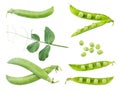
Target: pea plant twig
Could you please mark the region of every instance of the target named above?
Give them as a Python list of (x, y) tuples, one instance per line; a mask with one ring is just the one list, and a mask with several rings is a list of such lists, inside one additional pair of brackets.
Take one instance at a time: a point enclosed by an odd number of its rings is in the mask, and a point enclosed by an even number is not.
[(55, 44), (53, 44), (54, 39), (55, 41), (55, 36), (53, 32), (51, 31), (52, 30), (47, 27), (45, 27), (44, 41), (41, 41), (39, 35), (35, 34), (31, 34), (31, 38), (24, 36), (20, 34), (11, 32), (6, 32), (9, 33), (14, 34), (27, 39), (35, 41), (33, 42), (27, 46), (27, 50), (31, 53), (32, 53), (36, 52), (39, 48), (41, 43), (43, 43), (47, 45), (40, 51), (38, 55), (39, 59), (39, 60), (44, 61), (49, 55), (49, 51), (50, 53), (51, 46), (55, 46), (65, 48), (69, 48), (66, 46)]

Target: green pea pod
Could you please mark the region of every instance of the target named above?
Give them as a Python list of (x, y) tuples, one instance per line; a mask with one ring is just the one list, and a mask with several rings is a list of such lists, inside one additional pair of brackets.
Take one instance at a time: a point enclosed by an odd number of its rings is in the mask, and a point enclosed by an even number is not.
[(9, 13), (15, 14), (19, 16), (30, 18), (44, 18), (50, 16), (54, 11), (54, 7), (51, 7), (51, 8), (41, 11), (32, 11), (19, 9), (11, 9), (6, 12)]
[(66, 82), (65, 83), (70, 80), (75, 82), (78, 83), (83, 84), (96, 85), (104, 85), (110, 83), (113, 79), (115, 77), (111, 77), (99, 78), (85, 77), (75, 77), (71, 78), (67, 78)]
[(34, 74), (39, 78), (41, 78), (47, 81), (52, 83), (53, 82), (46, 72), (41, 68), (33, 63), (25, 59), (21, 58), (14, 58), (12, 59), (7, 63), (12, 64), (13, 64), (21, 66), (31, 71), (32, 73), (33, 71), (33, 75)]
[(90, 24), (90, 25), (84, 27), (79, 29), (72, 34), (71, 37), (73, 37), (88, 31), (99, 27), (112, 21), (110, 20), (105, 20), (98, 22)]
[[(37, 77), (35, 74), (31, 74), (23, 77), (14, 77), (7, 75), (6, 76), (7, 79), (10, 83), (18, 85), (23, 85), (31, 83), (36, 81), (42, 78)], [(59, 67), (60, 66), (54, 65), (50, 65), (52, 66), (47, 67), (44, 69), (43, 70), (48, 74), (52, 72), (54, 70), (56, 70), (57, 71)]]
[(81, 18), (92, 20), (97, 20), (102, 21), (100, 20), (104, 21), (102, 20), (109, 20), (107, 19), (112, 20), (112, 19), (107, 16), (103, 14), (97, 13), (92, 13), (80, 10), (75, 8), (74, 6), (70, 5), (70, 9), (71, 13), (75, 15), (76, 16), (80, 17)]
[(99, 62), (95, 62), (84, 64), (69, 64), (69, 66), (73, 69), (77, 71), (86, 71), (93, 70), (105, 67), (109, 65), (114, 63), (114, 61), (110, 62), (112, 61), (97, 61)]

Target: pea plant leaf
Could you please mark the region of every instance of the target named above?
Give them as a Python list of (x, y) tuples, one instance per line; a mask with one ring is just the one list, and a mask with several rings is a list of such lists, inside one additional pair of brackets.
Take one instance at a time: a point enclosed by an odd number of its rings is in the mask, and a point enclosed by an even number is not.
[(27, 46), (27, 50), (32, 53), (36, 52), (39, 48), (40, 45), (39, 42), (34, 42), (32, 43)]
[(48, 44), (52, 44), (55, 38), (55, 36), (53, 32), (52, 32), (50, 28), (46, 27), (45, 28), (45, 32), (44, 41)]
[(37, 41), (40, 41), (40, 37), (36, 34), (31, 34), (31, 38)]
[(50, 48), (51, 48), (50, 45), (46, 45), (39, 53), (39, 60), (43, 61), (49, 56)]

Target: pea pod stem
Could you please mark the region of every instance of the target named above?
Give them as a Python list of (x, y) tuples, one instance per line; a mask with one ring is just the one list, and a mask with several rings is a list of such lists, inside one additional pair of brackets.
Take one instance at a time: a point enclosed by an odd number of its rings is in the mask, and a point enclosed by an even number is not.
[[(24, 36), (23, 35), (12, 32), (6, 32), (9, 33), (14, 34), (27, 39), (36, 41), (37, 40)], [(64, 48), (68, 48), (68, 46), (66, 46), (55, 44), (49, 44), (50, 45), (60, 47)], [(38, 42), (46, 44), (48, 44), (48, 43), (42, 41), (38, 41)]]

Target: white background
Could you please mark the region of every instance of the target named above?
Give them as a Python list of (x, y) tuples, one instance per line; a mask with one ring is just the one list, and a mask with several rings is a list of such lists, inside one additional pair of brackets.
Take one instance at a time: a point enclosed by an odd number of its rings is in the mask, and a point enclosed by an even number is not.
[[(114, 92), (117, 88), (119, 91), (120, 79), (120, 61), (119, 57), (120, 53), (120, 46), (119, 42), (120, 36), (120, 23), (119, 0), (0, 0), (0, 92), (14, 92), (18, 91), (25, 92), (46, 92), (50, 91), (59, 92), (74, 92), (72, 91), (81, 92), (86, 92), (90, 91), (95, 92)], [(13, 76), (24, 76), (30, 74), (29, 71), (21, 67), (7, 64), (8, 60), (15, 57), (19, 57), (27, 59), (31, 61), (39, 66), (43, 68), (52, 65), (59, 65), (63, 70), (57, 73), (53, 71), (50, 75), (51, 79), (53, 77), (57, 80), (59, 80), (59, 83), (53, 84), (48, 83), (48, 82), (43, 80), (39, 80), (30, 84), (24, 85), (18, 86), (20, 85), (14, 85), (10, 83), (6, 80), (6, 74)], [(70, 48), (64, 48), (56, 47), (52, 46), (49, 57), (43, 62), (38, 60), (38, 52), (32, 54), (27, 51), (26, 47), (31, 41), (21, 37), (12, 34), (8, 34), (7, 31), (11, 32), (15, 32), (22, 35), (30, 37), (31, 29), (35, 33), (39, 34), (42, 40), (44, 40), (44, 29), (47, 25), (55, 34), (56, 38), (54, 43), (68, 46)], [(116, 22), (112, 27), (112, 22), (105, 25), (82, 34), (72, 38), (70, 37), (73, 32), (77, 29), (90, 24), (97, 21), (86, 20), (79, 18), (70, 13), (69, 6), (71, 4), (77, 8), (86, 11), (100, 13), (107, 15), (112, 18)], [(33, 10), (38, 11), (47, 9), (51, 7), (53, 5), (55, 10), (52, 15), (46, 18), (40, 19), (31, 19), (17, 16), (13, 14), (8, 14), (6, 19), (6, 13), (10, 8), (21, 9)], [(86, 85), (75, 83), (70, 81), (65, 85), (64, 83), (67, 77), (74, 77), (76, 76), (99, 77), (106, 77), (115, 76), (112, 82), (106, 85), (100, 86)], [(105, 68), (100, 69), (86, 72), (78, 72), (71, 69), (67, 64), (74, 63), (78, 64), (83, 63), (87, 63), (95, 61), (99, 61), (102, 60), (107, 60), (116, 62), (113, 66), (111, 65)], [(94, 52), (93, 54), (89, 54), (84, 58), (79, 55), (83, 51), (83, 47), (80, 47), (78, 43), (80, 40), (84, 40), (86, 46), (88, 46), (89, 42), (100, 43), (102, 47), (100, 48), (104, 50), (104, 54), (99, 56)], [(39, 50), (43, 48), (46, 45), (42, 44)]]

